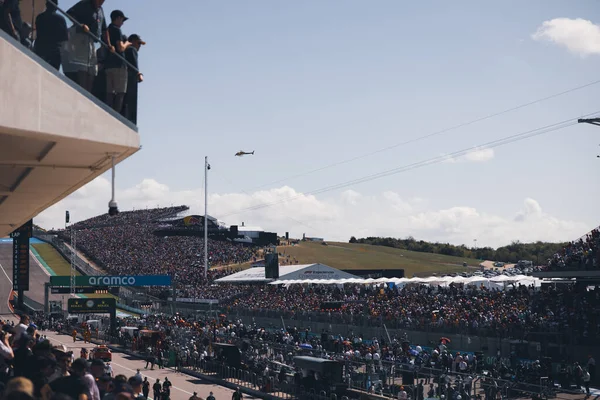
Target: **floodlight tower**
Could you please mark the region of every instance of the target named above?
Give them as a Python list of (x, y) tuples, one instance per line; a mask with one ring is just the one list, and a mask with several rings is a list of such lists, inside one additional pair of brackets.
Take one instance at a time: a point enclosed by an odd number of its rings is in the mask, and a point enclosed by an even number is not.
[[(600, 126), (600, 118), (590, 118), (588, 119), (578, 119), (578, 123), (585, 123), (593, 125)], [(600, 155), (597, 155), (597, 158), (600, 158)]]

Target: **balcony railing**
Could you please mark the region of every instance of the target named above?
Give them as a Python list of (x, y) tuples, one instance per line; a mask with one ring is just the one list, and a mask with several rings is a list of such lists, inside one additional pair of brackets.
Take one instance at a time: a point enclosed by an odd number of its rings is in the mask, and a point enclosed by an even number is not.
[[(0, 29), (0, 36), (20, 50), (27, 56), (34, 61), (67, 84), (111, 115), (133, 130), (138, 131), (136, 118), (127, 118), (125, 111), (119, 112), (108, 105), (98, 96), (84, 88), (51, 65), (33, 51), (33, 45), (29, 46), (17, 40), (7, 33)], [(92, 44), (95, 52), (101, 48), (115, 57), (121, 59), (128, 69), (140, 74), (140, 72), (137, 67), (133, 65), (119, 53), (115, 52), (113, 48), (100, 38), (90, 32), (82, 31)], [(27, 38), (32, 45), (36, 39), (36, 32), (35, 27), (27, 34), (28, 21), (23, 21), (22, 27), (15, 27), (21, 35), (21, 39)], [(46, 2), (54, 5), (57, 12), (62, 15), (72, 24), (70, 30), (74, 27), (83, 29), (81, 24), (50, 0)], [(31, 8), (31, 15), (35, 18), (37, 10), (36, 11), (35, 2), (20, 2), (21, 11), (27, 7)], [(135, 94), (129, 93), (130, 96), (135, 96), (135, 101), (127, 104), (136, 106), (128, 115), (137, 115), (137, 90)], [(103, 74), (100, 68), (94, 78), (97, 79)], [(67, 52), (62, 49), (60, 54), (67, 54)], [(66, 41), (61, 44), (66, 47)], [(15, 69), (14, 74), (19, 73)]]

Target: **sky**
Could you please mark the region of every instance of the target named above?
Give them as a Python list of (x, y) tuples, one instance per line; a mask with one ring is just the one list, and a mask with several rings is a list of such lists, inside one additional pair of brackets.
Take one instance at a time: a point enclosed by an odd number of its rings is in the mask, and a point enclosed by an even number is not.
[[(567, 2), (556, 0), (481, 2), (476, 0), (399, 2), (393, 0), (367, 1), (179, 1), (169, 8), (157, 0), (106, 0), (105, 13), (121, 8), (129, 18), (123, 28), (125, 34), (138, 33), (148, 43), (140, 52), (140, 66), (146, 80), (140, 85), (138, 123), (143, 149), (117, 167), (117, 200), (120, 210), (186, 204), (196, 213), (204, 213), (204, 156), (212, 166), (208, 176), (209, 213), (228, 224), (250, 225), (294, 237), (317, 236), (331, 241), (368, 236), (414, 237), (423, 240), (496, 247), (515, 241), (572, 241), (599, 225), (600, 127), (576, 124), (494, 148), (487, 143), (600, 111), (600, 83), (569, 91), (599, 80), (600, 40), (600, 12), (594, 0)], [(110, 192), (110, 174), (105, 174), (38, 216), (34, 222), (48, 228), (63, 226), (65, 209), (75, 221), (106, 213)], [(397, 173), (358, 182), (351, 182), (392, 169)], [(233, 157), (238, 150), (255, 151), (254, 156)], [(67, 9), (75, 0), (61, 0), (60, 6)]]

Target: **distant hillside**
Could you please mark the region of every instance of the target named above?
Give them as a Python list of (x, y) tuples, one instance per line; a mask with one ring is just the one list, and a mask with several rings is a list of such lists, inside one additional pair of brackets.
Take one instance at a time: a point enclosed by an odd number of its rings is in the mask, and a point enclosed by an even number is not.
[(545, 242), (523, 243), (516, 241), (507, 246), (505, 246), (495, 249), (488, 247), (474, 248), (470, 248), (464, 245), (457, 246), (446, 243), (433, 243), (415, 239), (411, 237), (404, 239), (374, 237), (370, 237), (358, 239), (351, 237), (350, 243), (366, 244), (413, 251), (423, 253), (438, 254), (459, 257), (498, 261), (509, 263), (515, 263), (521, 260), (530, 260), (539, 265), (545, 264), (548, 258), (552, 257), (556, 253), (567, 245), (567, 243), (549, 243)]
[(299, 263), (321, 263), (339, 269), (380, 269), (389, 268), (404, 269), (406, 277), (411, 277), (415, 274), (448, 273), (465, 271), (462, 263), (466, 262), (471, 268), (479, 266), (479, 261), (475, 259), (449, 256), (438, 254), (417, 252), (387, 247), (362, 244), (356, 244), (329, 242), (327, 246), (317, 242), (301, 242), (296, 246), (279, 246), (277, 251), (297, 259)]

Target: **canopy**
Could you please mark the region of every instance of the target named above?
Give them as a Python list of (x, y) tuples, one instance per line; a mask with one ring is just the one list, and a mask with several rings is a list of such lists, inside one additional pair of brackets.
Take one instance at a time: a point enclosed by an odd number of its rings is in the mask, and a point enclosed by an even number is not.
[(481, 276), (465, 277), (458, 276), (456, 277), (436, 277), (434, 276), (422, 278), (382, 278), (374, 279), (370, 278), (366, 279), (359, 278), (343, 279), (306, 279), (302, 280), (294, 279), (282, 279), (269, 283), (273, 285), (308, 284), (334, 284), (341, 285), (349, 283), (354, 284), (370, 284), (374, 285), (391, 283), (397, 286), (402, 287), (408, 284), (422, 284), (446, 287), (452, 284), (460, 284), (476, 286), (484, 286), (488, 288), (496, 288), (501, 289), (510, 284), (519, 285), (533, 285), (537, 287), (541, 286), (541, 279), (523, 275), (518, 275), (512, 276), (500, 275), (489, 279)]
[[(291, 281), (295, 281), (295, 283), (321, 283), (324, 281), (346, 281), (354, 279), (360, 279), (356, 276), (348, 273), (323, 264), (316, 263), (312, 264), (307, 264), (279, 266), (279, 272), (280, 280)], [(265, 278), (265, 267), (253, 267), (216, 280), (217, 283), (248, 283), (253, 282), (257, 283), (264, 282), (269, 282), (273, 280)]]

